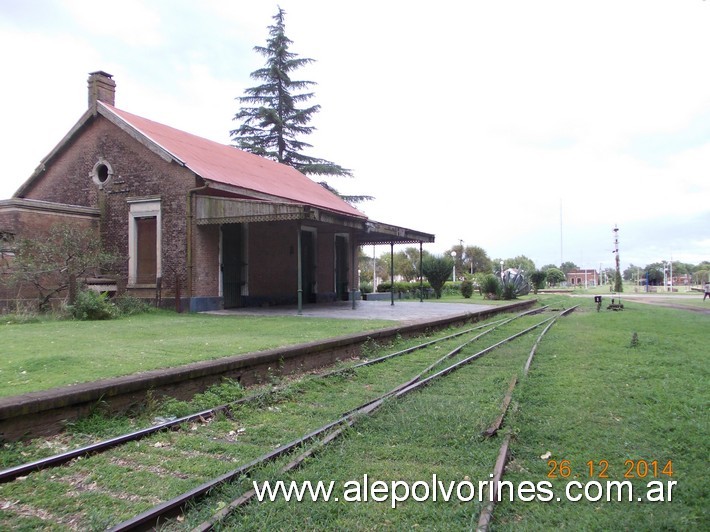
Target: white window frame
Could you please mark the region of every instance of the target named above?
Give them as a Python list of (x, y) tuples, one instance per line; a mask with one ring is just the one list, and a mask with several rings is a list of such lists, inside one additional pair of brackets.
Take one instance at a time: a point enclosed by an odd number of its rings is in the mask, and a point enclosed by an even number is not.
[(156, 283), (145, 285), (139, 285), (136, 283), (137, 275), (137, 218), (156, 217), (156, 277), (162, 277), (162, 258), (161, 250), (162, 234), (161, 211), (161, 202), (160, 198), (150, 197), (152, 198), (145, 198), (131, 199), (127, 200), (129, 205), (128, 234), (129, 268), (128, 287), (155, 287)]

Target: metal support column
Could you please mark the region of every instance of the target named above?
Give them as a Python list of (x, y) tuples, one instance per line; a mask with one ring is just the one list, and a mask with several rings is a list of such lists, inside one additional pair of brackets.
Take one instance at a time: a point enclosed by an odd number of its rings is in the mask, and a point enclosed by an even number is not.
[(299, 223), (298, 227), (297, 246), (297, 272), (298, 278), (297, 287), (298, 315), (302, 315), (303, 299), (302, 266), (302, 238), (301, 234), (302, 230)]
[(356, 292), (359, 287), (359, 275), (357, 267), (359, 255), (358, 253), (359, 247), (354, 244), (354, 238), (348, 240), (349, 255), (351, 260), (350, 273), (350, 284), (351, 290), (350, 290), (352, 302), (352, 310), (356, 310), (356, 302), (355, 300)]
[(391, 290), (390, 288), (391, 296), (391, 305), (394, 306), (394, 288), (395, 290), (394, 281), (394, 242), (391, 242), (390, 268), (390, 278)]
[(421, 240), (419, 243), (419, 265), (420, 287), (420, 302), (423, 302), (423, 244)]

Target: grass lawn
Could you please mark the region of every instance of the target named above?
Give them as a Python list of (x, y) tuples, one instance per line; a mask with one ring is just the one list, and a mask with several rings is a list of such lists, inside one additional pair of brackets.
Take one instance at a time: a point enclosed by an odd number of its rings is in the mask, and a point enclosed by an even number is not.
[[(710, 366), (707, 344), (710, 315), (625, 301), (624, 312), (596, 311), (592, 297), (540, 296), (554, 308), (581, 307), (556, 323), (541, 343), (527, 377), (521, 372), (535, 333), (504, 346), (438, 382), (399, 401), (390, 401), (377, 415), (365, 419), (340, 440), (292, 473), (280, 475), (273, 464), (255, 472), (254, 476), (220, 490), (173, 529), (191, 528), (251, 485), (251, 479), (334, 481), (340, 501), (254, 503), (226, 522), (227, 529), (420, 530), (474, 530), (482, 505), (479, 501), (411, 499), (392, 508), (391, 499), (382, 502), (343, 500), (345, 483), (370, 477), (371, 481), (424, 483), (436, 476), (444, 482), (467, 483), (477, 487), (489, 478), (503, 434), (487, 440), (480, 433), (494, 419), (512, 374), (520, 378), (502, 433), (511, 434), (511, 458), (503, 479), (528, 489), (495, 507), (491, 530), (710, 530), (707, 471), (710, 431), (708, 414)], [(402, 380), (401, 376), (376, 373), (377, 379), (362, 378), (384, 370), (376, 365), (331, 383), (321, 380), (298, 381), (276, 401), (240, 407), (234, 419), (213, 423), (214, 436), (205, 440), (188, 428), (156, 436), (160, 447), (152, 442), (129, 449), (131, 456), (119, 462), (110, 453), (77, 462), (88, 483), (98, 482), (102, 489), (82, 491), (81, 500), (70, 481), (59, 486), (53, 475), (79, 475), (70, 468), (33, 475), (21, 483), (4, 485), (0, 500), (31, 500), (35, 489), (42, 491), (49, 509), (56, 514), (94, 513), (96, 529), (115, 523), (117, 514), (143, 510), (127, 494), (149, 505), (159, 474), (161, 486), (171, 480), (175, 492), (190, 487), (165, 460), (173, 456), (189, 474), (197, 475), (199, 464), (213, 454), (238, 455), (240, 464), (348, 409), (342, 401), (359, 402), (359, 394), (374, 393)], [(632, 500), (566, 500), (565, 485), (572, 481), (584, 484), (628, 481), (634, 490)], [(279, 334), (281, 319), (256, 318), (262, 335)], [(178, 336), (179, 326), (164, 332), (165, 317), (151, 322), (157, 340)], [(539, 500), (528, 486), (550, 481), (555, 498)], [(143, 474), (128, 491), (122, 481), (129, 465)], [(664, 500), (649, 500), (648, 482), (662, 482)], [(392, 369), (422, 361), (420, 352), (392, 362)], [(291, 335), (308, 324), (320, 321), (295, 318)], [(238, 442), (224, 437), (229, 428), (239, 432)], [(333, 327), (348, 327), (348, 323), (321, 320)], [(124, 494), (126, 502), (106, 495), (115, 491)], [(201, 320), (209, 316), (184, 316), (208, 328)], [(574, 496), (584, 495), (583, 486), (569, 492)], [(594, 499), (599, 491), (593, 485), (588, 494)], [(114, 473), (94, 478), (103, 468)], [(175, 342), (191, 337), (183, 333)], [(15, 445), (7, 453), (23, 450)], [(668, 482), (676, 482), (669, 494)]]
[[(491, 530), (708, 530), (707, 460), (709, 445), (707, 381), (710, 373), (707, 345), (708, 315), (632, 303), (622, 312), (604, 311), (597, 313), (592, 301), (550, 296), (548, 300), (554, 307), (580, 303), (581, 308), (558, 322), (542, 342), (528, 376), (521, 375), (525, 352), (505, 347), (451, 377), (399, 402), (358, 426), (356, 430), (300, 470), (285, 476), (276, 474), (271, 479), (323, 481), (334, 480), (340, 502), (277, 502), (252, 504), (227, 524), (235, 528), (382, 530), (474, 530), (481, 507), (480, 502), (409, 500), (392, 509), (391, 500), (343, 503), (343, 486), (366, 475), (373, 481), (429, 482), (434, 474), (446, 481), (486, 481), (492, 469), (501, 439), (483, 440), (479, 433), (496, 414), (501, 395), (512, 373), (521, 379), (513, 398), (518, 410), (510, 415), (502, 432), (512, 433), (511, 459), (503, 479), (517, 486), (550, 481), (554, 498), (546, 500), (530, 499), (530, 490), (496, 507)], [(607, 481), (629, 482), (634, 488), (632, 500), (566, 501), (564, 489), (566, 482), (599, 482), (603, 489)], [(663, 483), (664, 499), (648, 490), (649, 481)], [(570, 491), (572, 498), (585, 493), (582, 488)], [(594, 485), (589, 498), (598, 496)], [(676, 482), (669, 493), (668, 482)]]
[[(495, 530), (575, 528), (584, 530), (708, 530), (707, 460), (710, 434), (708, 412), (710, 359), (708, 356), (710, 316), (627, 301), (623, 312), (604, 311), (598, 313), (585, 301), (582, 309), (556, 324), (542, 344), (528, 377), (522, 381), (515, 400), (520, 404), (507, 426), (515, 434), (511, 445), (512, 456), (505, 478), (515, 483), (551, 481), (558, 501), (503, 502), (494, 515)], [(608, 502), (602, 490), (602, 500), (572, 502), (564, 495), (565, 485), (573, 480), (584, 485), (599, 482), (604, 490), (608, 482), (628, 482), (633, 486), (633, 496), (624, 490), (623, 500)], [(646, 496), (650, 481), (664, 485), (664, 501), (653, 502)], [(592, 499), (598, 495), (597, 484), (590, 484)], [(677, 482), (669, 494), (668, 482)], [(571, 493), (575, 496), (585, 492), (579, 488)]]
[(217, 316), (198, 314), (177, 314), (169, 312), (156, 312), (110, 321), (68, 321), (50, 320), (33, 323), (0, 323), (0, 396), (8, 396), (155, 369), (312, 341), (391, 326), (391, 321), (322, 319), (290, 317)]

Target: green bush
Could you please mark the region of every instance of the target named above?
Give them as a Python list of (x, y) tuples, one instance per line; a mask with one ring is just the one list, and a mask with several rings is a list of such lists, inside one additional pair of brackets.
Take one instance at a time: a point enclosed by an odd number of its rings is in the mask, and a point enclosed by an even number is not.
[(464, 280), (461, 284), (460, 290), (463, 297), (468, 299), (472, 297), (473, 291), (473, 285), (472, 281), (468, 280)]
[(538, 270), (534, 270), (530, 275), (530, 280), (533, 286), (533, 290), (536, 295), (539, 289), (544, 288), (547, 275), (546, 271)]
[(460, 282), (446, 281), (443, 286), (441, 291), (442, 295), (453, 296), (457, 297), (461, 295), (460, 287), (461, 283)]
[(383, 292), (387, 292), (391, 291), (392, 283), (388, 282), (382, 282), (377, 285), (377, 292), (381, 293)]
[(516, 288), (513, 283), (503, 283), (501, 294), (502, 299), (507, 300), (511, 300), (517, 298)]
[[(398, 281), (393, 284), (388, 281), (382, 282), (377, 286), (377, 292), (381, 293), (384, 292), (389, 292), (393, 289), (395, 293), (407, 293), (418, 294), (420, 287), (420, 281), (414, 281), (410, 282), (402, 281)], [(428, 287), (428, 283), (424, 281), (424, 288)], [(361, 290), (363, 291), (361, 285)]]
[(124, 316), (130, 316), (144, 313), (152, 311), (153, 307), (147, 303), (142, 299), (127, 295), (123, 295), (114, 299), (113, 302), (120, 314)]
[(441, 256), (427, 255), (422, 262), (422, 269), (424, 276), (426, 276), (431, 286), (434, 290), (437, 299), (441, 298), (442, 290), (449, 276), (451, 276), (454, 263), (453, 259), (448, 256)]
[(501, 295), (501, 285), (500, 281), (496, 275), (492, 274), (486, 274), (481, 281), (480, 288), (481, 292), (486, 298), (491, 299), (499, 299)]
[(79, 292), (73, 305), (68, 305), (68, 310), (75, 319), (82, 320), (107, 320), (118, 316), (118, 311), (114, 305), (110, 302), (106, 292), (100, 293), (90, 290), (85, 290)]
[(506, 271), (502, 280), (502, 297), (507, 300), (514, 299), (522, 295), (526, 295), (530, 292), (530, 287), (528, 282), (523, 274), (518, 272)]
[(224, 404), (231, 403), (244, 397), (244, 389), (239, 383), (231, 379), (225, 379), (222, 383), (211, 386), (205, 392), (196, 394), (192, 399), (192, 403), (199, 409), (209, 409)]
[(371, 283), (361, 283), (360, 286), (360, 292), (364, 294), (368, 294), (373, 292), (373, 287)]

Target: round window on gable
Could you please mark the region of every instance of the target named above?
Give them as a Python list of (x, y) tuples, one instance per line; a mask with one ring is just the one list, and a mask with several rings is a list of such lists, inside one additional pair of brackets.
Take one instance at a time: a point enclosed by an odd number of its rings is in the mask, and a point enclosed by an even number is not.
[(102, 187), (109, 182), (113, 174), (113, 170), (111, 166), (105, 159), (100, 159), (94, 166), (91, 173), (91, 176), (95, 184), (96, 184), (100, 187)]
[(97, 171), (97, 176), (98, 180), (102, 183), (104, 183), (107, 181), (109, 173), (108, 167), (104, 164), (102, 164), (98, 166)]

